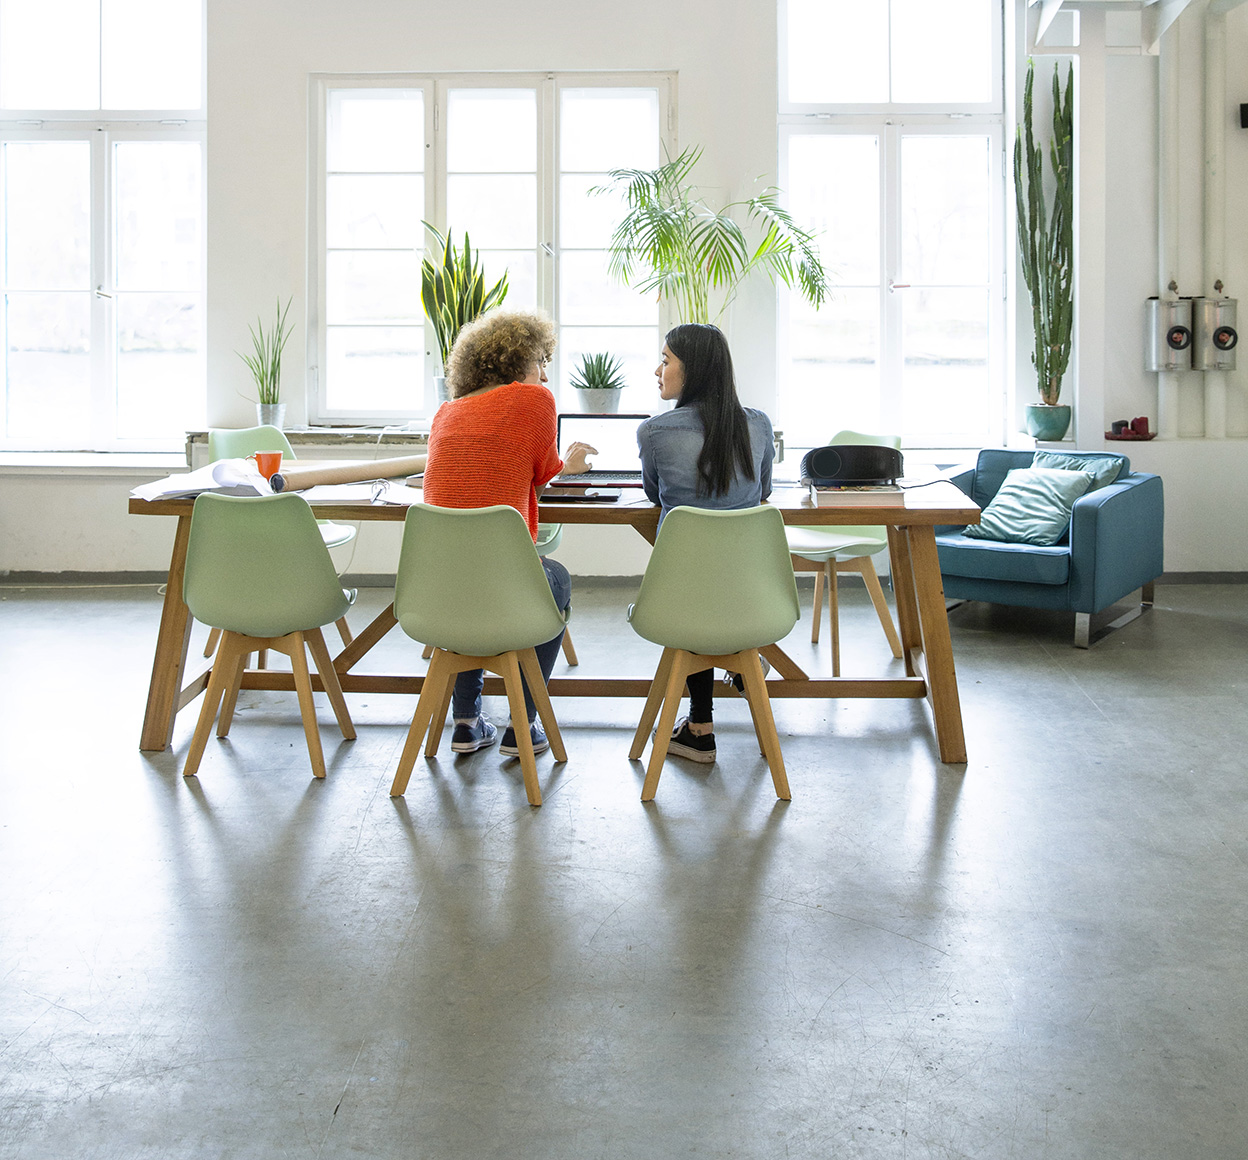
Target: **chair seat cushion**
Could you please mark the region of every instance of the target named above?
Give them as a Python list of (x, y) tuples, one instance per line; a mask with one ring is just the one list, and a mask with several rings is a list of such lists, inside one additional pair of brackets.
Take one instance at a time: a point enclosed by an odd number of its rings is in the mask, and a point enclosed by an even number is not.
[(980, 579), (1055, 585), (1062, 585), (1068, 582), (1070, 570), (1070, 551), (1068, 545), (1038, 546), (970, 538), (962, 532), (939, 533), (936, 538), (942, 574)]
[(970, 538), (1045, 546), (1053, 545), (1063, 536), (1069, 524), (1074, 502), (1089, 489), (1094, 479), (1092, 472), (1039, 468), (1022, 468), (1009, 471), (999, 490), (981, 514), (981, 523), (967, 527), (965, 534)]

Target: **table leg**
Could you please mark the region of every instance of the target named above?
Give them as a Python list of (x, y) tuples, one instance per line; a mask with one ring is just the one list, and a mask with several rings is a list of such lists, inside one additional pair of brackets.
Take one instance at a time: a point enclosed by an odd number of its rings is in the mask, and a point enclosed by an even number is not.
[(941, 761), (947, 763), (965, 763), (967, 759), (957, 682), (934, 530), (931, 526), (913, 526), (907, 529), (914, 587), (922, 638), (929, 701), (932, 707)]
[(922, 644), (918, 608), (916, 600), (913, 565), (910, 552), (910, 543), (907, 533), (908, 529), (891, 526), (887, 528), (890, 552), (890, 565), (898, 618), (898, 629), (902, 647), (902, 653), (907, 677), (916, 675), (913, 654), (914, 650), (921, 650)]
[(189, 514), (178, 518), (146, 706), (140, 749), (146, 751), (159, 751), (168, 748), (171, 742), (175, 718), (180, 706), (181, 687), (185, 671), (191, 625), (191, 618), (182, 596), (184, 574), (191, 519)]

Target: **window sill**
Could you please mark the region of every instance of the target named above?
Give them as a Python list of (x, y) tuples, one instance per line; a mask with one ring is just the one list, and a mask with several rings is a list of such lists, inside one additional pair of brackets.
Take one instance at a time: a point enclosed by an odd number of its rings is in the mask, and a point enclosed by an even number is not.
[(182, 452), (128, 452), (110, 453), (88, 452), (46, 452), (10, 451), (0, 453), (0, 475), (79, 475), (157, 477), (187, 468), (186, 455)]

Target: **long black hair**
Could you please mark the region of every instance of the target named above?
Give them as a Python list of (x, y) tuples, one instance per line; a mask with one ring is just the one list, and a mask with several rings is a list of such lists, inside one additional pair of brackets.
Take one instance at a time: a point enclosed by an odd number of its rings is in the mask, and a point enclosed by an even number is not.
[(730, 351), (725, 337), (719, 328), (710, 324), (689, 323), (676, 326), (665, 337), (666, 346), (684, 366), (684, 382), (677, 407), (696, 406), (703, 425), (704, 441), (698, 460), (698, 494), (717, 496), (726, 493), (737, 474), (754, 481), (755, 475), (747, 418), (738, 398)]

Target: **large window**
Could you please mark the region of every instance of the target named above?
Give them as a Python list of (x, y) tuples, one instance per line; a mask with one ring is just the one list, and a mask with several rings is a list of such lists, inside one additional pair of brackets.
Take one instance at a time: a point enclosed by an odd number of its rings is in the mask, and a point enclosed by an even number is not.
[(813, 443), (843, 428), (900, 433), (908, 446), (977, 446), (1002, 436), (1004, 162), (1001, 117), (1001, 10), (992, 0), (954, 0), (937, 6), (920, 0), (886, 0), (867, 6), (832, 0), (789, 0), (783, 5), (781, 151), (783, 178), (796, 219), (816, 231), (835, 286), (831, 300), (816, 314), (794, 295), (782, 294), (780, 338), (781, 368), (776, 424), (786, 431), (809, 431)]
[(313, 252), (316, 268), (314, 421), (401, 420), (430, 415), (437, 404), (432, 382), (440, 370), (438, 352), (421, 307), (419, 266), (430, 239), (421, 221), (428, 221), (460, 243), (466, 233), (482, 258), (489, 286), (506, 271), (510, 287), (506, 305), (544, 308), (561, 327), (551, 387), (571, 405), (569, 380), (582, 353), (610, 352), (622, 362), (628, 382), (621, 406), (642, 408), (652, 403), (651, 376), (659, 340), (658, 305), (612, 282), (606, 272), (606, 249), (619, 208), (609, 197), (590, 193), (614, 167), (655, 167), (661, 159), (670, 109), (670, 79), (644, 76), (491, 76), (317, 78), (316, 94), (323, 116), (321, 163), (316, 168)]
[(0, 0), (0, 350), (2, 358), (0, 445), (12, 449), (124, 450), (178, 447), (188, 427), (202, 424), (204, 415), (203, 142), (202, 0), (73, 0), (54, 5), (31, 0)]

